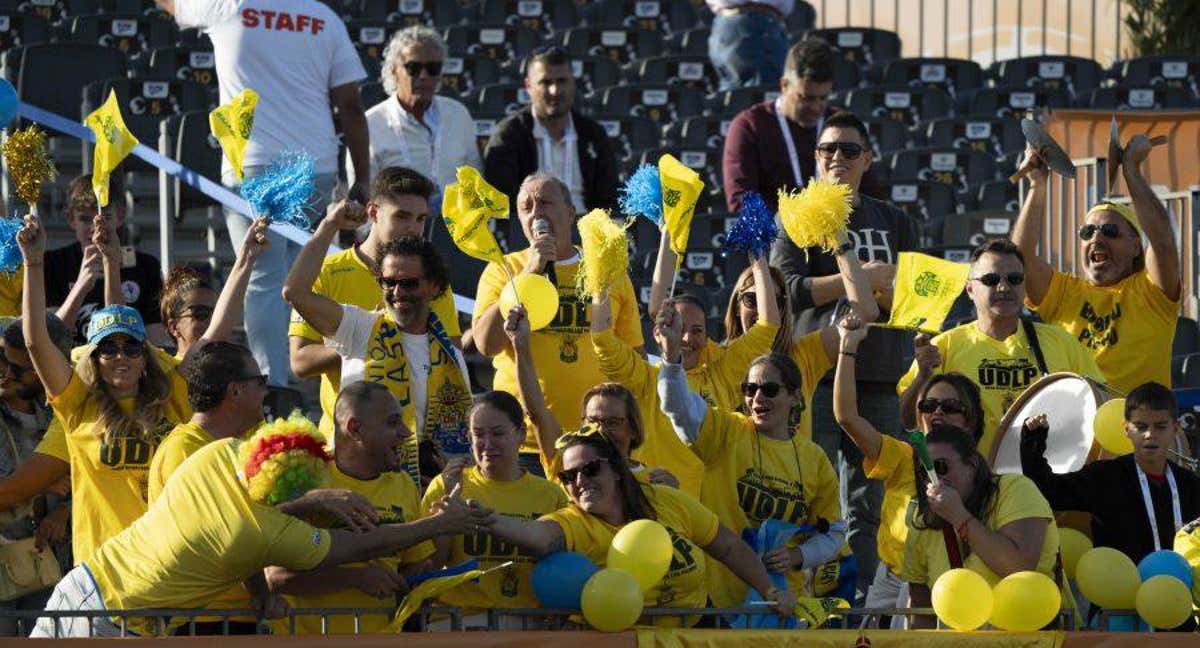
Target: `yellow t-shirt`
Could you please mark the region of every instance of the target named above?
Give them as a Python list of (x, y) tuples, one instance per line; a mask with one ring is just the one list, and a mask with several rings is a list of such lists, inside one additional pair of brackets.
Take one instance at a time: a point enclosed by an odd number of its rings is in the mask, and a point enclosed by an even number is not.
[(813, 395), (822, 378), (834, 367), (833, 362), (825, 350), (819, 329), (805, 335), (792, 345), (792, 357), (799, 367), (802, 378), (802, 401), (803, 407), (796, 430), (798, 436), (805, 439), (812, 439), (812, 421)]
[[(1018, 474), (999, 475), (998, 492), (982, 520), (988, 529), (995, 531), (1014, 521), (1030, 518), (1041, 518), (1049, 521), (1038, 562), (1035, 570), (1053, 578), (1059, 543), (1059, 533), (1050, 505), (1030, 479)], [(905, 581), (932, 587), (939, 576), (951, 569), (942, 530), (938, 529), (910, 529), (900, 576)], [(980, 574), (993, 587), (1000, 579), (977, 554), (971, 553), (964, 558), (964, 567)]]
[[(357, 306), (369, 311), (379, 310), (383, 307), (382, 292), (373, 272), (359, 257), (356, 250), (352, 248), (328, 256), (324, 259), (321, 270), (313, 286), (313, 292), (326, 297), (340, 304)], [(340, 387), (340, 366), (321, 376), (320, 399), (322, 414), (319, 429), (329, 440), (333, 438), (332, 410)], [(445, 328), (448, 336), (455, 339), (462, 335), (452, 291), (448, 289), (432, 303), (431, 308)], [(289, 336), (302, 338), (320, 343), (324, 340), (319, 333), (304, 321), (298, 313), (293, 310), (288, 332)]]
[[(706, 604), (706, 556), (703, 549), (715, 539), (720, 526), (717, 516), (693, 497), (676, 489), (661, 486), (649, 485), (642, 487), (657, 515), (657, 521), (667, 529), (673, 544), (673, 557), (667, 573), (659, 584), (644, 593), (645, 607), (703, 608)], [(613, 538), (620, 528), (586, 513), (573, 504), (540, 518), (557, 523), (565, 536), (566, 550), (582, 553), (602, 569), (606, 564), (607, 554)], [(655, 625), (671, 627), (681, 625), (678, 617), (658, 617)]]
[(21, 302), (23, 283), (23, 265), (12, 273), (0, 273), (0, 317), (19, 317), (21, 313)]
[[(329, 488), (349, 490), (365, 497), (374, 507), (379, 517), (379, 524), (407, 523), (421, 518), (419, 493), (410, 476), (403, 472), (384, 473), (372, 480), (359, 480), (344, 474), (331, 462)], [(287, 596), (288, 602), (294, 608), (337, 608), (342, 607), (375, 608), (387, 607), (395, 603), (390, 599), (375, 598), (357, 589), (350, 589), (326, 594), (309, 596)], [(373, 560), (391, 569), (397, 569), (402, 565), (418, 563), (432, 555), (434, 548), (432, 542), (426, 541), (406, 549), (398, 555)], [(354, 634), (354, 617), (342, 615), (328, 618), (329, 634)], [(359, 622), (359, 633), (379, 632), (388, 625), (390, 618), (378, 615), (363, 615)], [(318, 634), (322, 632), (320, 616), (308, 615), (296, 618), (296, 634)], [(343, 566), (353, 568), (363, 568), (367, 563), (351, 563)], [(335, 529), (342, 526), (340, 522), (329, 526)]]
[[(104, 441), (104, 431), (99, 427), (100, 412), (98, 400), (90, 396), (94, 392), (76, 373), (72, 374), (68, 387), (49, 402), (63, 425), (69, 451), (73, 505), (72, 526), (73, 551), (76, 562), (83, 562), (106, 540), (127, 527), (146, 511), (148, 494), (148, 469), (159, 442), (173, 427), (191, 418), (192, 412), (188, 403), (186, 384), (173, 368), (179, 363), (158, 348), (152, 351), (168, 375), (171, 385), (171, 393), (165, 405), (163, 417), (153, 437), (147, 440), (128, 437)], [(127, 412), (133, 410), (134, 400), (119, 403)]]
[(894, 574), (898, 574), (903, 563), (906, 539), (908, 535), (907, 517), (909, 505), (915, 493), (914, 451), (911, 445), (888, 435), (883, 434), (879, 457), (873, 461), (864, 457), (863, 467), (868, 478), (884, 481), (884, 492), (879, 525), (877, 533), (877, 548), (879, 558)]
[(331, 548), (330, 532), (312, 526), (273, 507), (253, 501), (238, 477), (238, 439), (224, 439), (208, 444), (184, 462), (146, 513), (123, 531), (113, 536), (84, 561), (94, 578), (107, 609), (166, 608), (204, 608), (217, 597), (269, 565), (275, 565), (294, 570), (310, 570), (319, 565)]
[[(937, 371), (962, 373), (979, 387), (984, 413), (984, 430), (978, 449), (985, 457), (989, 456), (1001, 418), (1022, 392), (1041, 377), (1036, 358), (1022, 327), (1003, 341), (996, 340), (980, 330), (972, 321), (937, 335), (930, 341), (940, 351), (942, 363)], [(1103, 377), (1093, 356), (1064, 330), (1049, 324), (1035, 323), (1035, 328), (1049, 372), (1070, 372), (1103, 382)], [(901, 393), (911, 385), (917, 373), (916, 360), (897, 385), (897, 392)]]
[(1179, 306), (1177, 302), (1171, 301), (1150, 279), (1146, 271), (1139, 272), (1112, 286), (1102, 287), (1093, 285), (1083, 279), (1055, 271), (1048, 290), (1040, 305), (1029, 305), (1047, 322), (1061, 326), (1093, 353), (1108, 383), (1121, 392), (1126, 393), (1151, 380), (1171, 388), (1171, 352)]
[(1183, 556), (1191, 567), (1193, 576), (1192, 596), (1194, 602), (1200, 602), (1200, 518), (1185, 524), (1177, 533), (1174, 539), (1173, 550)]
[[(838, 477), (823, 450), (813, 442), (798, 435), (788, 440), (773, 439), (757, 433), (751, 420), (743, 415), (709, 407), (693, 449), (707, 467), (700, 500), (716, 513), (721, 522), (740, 537), (746, 528), (758, 528), (764, 520), (773, 519), (796, 525), (815, 524), (819, 518), (832, 522), (841, 520)], [(723, 565), (714, 564), (709, 571), (709, 595), (718, 607), (740, 607), (746, 596), (748, 587)], [(793, 570), (786, 576), (793, 592), (807, 592), (805, 572)]]
[(60, 419), (55, 415), (48, 426), (46, 431), (33, 452), (55, 458), (70, 464), (70, 456), (65, 433)]
[[(442, 604), (465, 608), (468, 615), (490, 608), (520, 608), (539, 607), (540, 603), (533, 592), (530, 577), (537, 560), (518, 551), (517, 547), (483, 532), (456, 536), (451, 541), (448, 565), (453, 566), (474, 558), (479, 560), (479, 569), (488, 570), (510, 560), (515, 564), (503, 570), (487, 574), (477, 581), (463, 584), (440, 595), (439, 600)], [(462, 472), (461, 497), (477, 501), (498, 513), (522, 519), (535, 519), (568, 506), (569, 501), (563, 490), (555, 484), (526, 472), (517, 480), (505, 482), (488, 480), (479, 468), (472, 466)], [(422, 516), (430, 515), (433, 504), (446, 495), (443, 479), (440, 474), (430, 483), (422, 502)]]
[[(574, 427), (582, 417), (582, 396), (592, 387), (606, 380), (588, 338), (590, 331), (591, 303), (579, 297), (575, 284), (578, 263), (559, 263), (554, 266), (560, 302), (558, 313), (548, 326), (532, 333), (530, 346), (547, 406), (566, 428)], [(629, 277), (622, 277), (611, 290), (612, 318), (615, 335), (634, 348), (644, 345), (636, 298)], [(481, 276), (475, 304), (473, 320), (498, 301), (500, 293), (507, 281), (504, 271), (496, 263), (490, 263)], [(493, 388), (519, 395), (512, 350), (507, 348), (493, 358), (495, 373)], [(514, 275), (520, 273), (529, 254), (528, 249), (505, 255), (504, 266)], [(521, 452), (538, 453), (537, 440), (528, 434)]]

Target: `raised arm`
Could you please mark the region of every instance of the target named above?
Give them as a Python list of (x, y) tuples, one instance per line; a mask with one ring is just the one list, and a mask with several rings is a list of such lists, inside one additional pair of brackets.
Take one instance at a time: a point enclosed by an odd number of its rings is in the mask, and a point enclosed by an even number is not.
[(556, 417), (546, 404), (543, 392), (540, 385), (530, 346), (530, 330), (525, 308), (518, 304), (509, 313), (505, 321), (504, 330), (513, 345), (518, 385), (521, 399), (536, 433), (537, 442), (540, 452), (547, 461), (552, 460), (556, 453), (555, 443), (562, 433), (562, 426)]
[[(839, 251), (835, 258), (839, 269), (839, 279), (852, 311), (865, 323), (873, 322), (878, 318), (880, 310), (875, 298), (870, 276), (853, 250)], [(876, 274), (882, 275), (876, 280), (883, 282), (888, 280), (883, 275), (887, 275), (886, 264), (877, 264)], [(844, 232), (839, 239), (839, 244), (845, 245), (849, 239)]]
[(506, 515), (494, 514), (487, 525), (489, 534), (513, 544), (528, 553), (538, 558), (567, 549), (565, 535), (557, 522), (546, 520), (524, 520)]
[(125, 305), (124, 294), (122, 289), (121, 272), (123, 257), (120, 242), (116, 231), (115, 220), (105, 217), (102, 213), (98, 213), (93, 219), (92, 242), (100, 251), (103, 271), (105, 305)]
[(702, 397), (690, 389), (687, 383), (686, 374), (681, 363), (682, 347), (682, 319), (675, 309), (663, 309), (658, 316), (654, 331), (654, 335), (663, 355), (663, 362), (659, 369), (657, 387), (661, 409), (670, 421), (678, 438), (686, 444), (697, 442), (705, 418), (709, 415), (709, 407)]
[(252, 224), (247, 233), (234, 265), (218, 297), (209, 325), (197, 344), (192, 346), (189, 353), (210, 341), (219, 341), (228, 340), (236, 323), (242, 319), (242, 310), (246, 291), (254, 263), (263, 250), (267, 248), (269, 244), (267, 233), (269, 222), (267, 218), (258, 218)]
[(770, 267), (766, 256), (760, 256), (751, 259), (751, 270), (755, 284), (755, 296), (759, 316), (762, 321), (775, 325), (780, 325), (782, 321), (782, 315), (779, 308), (778, 302), (775, 298), (775, 287), (770, 271)]
[(1091, 470), (1088, 466), (1077, 472), (1058, 474), (1054, 473), (1045, 456), (1050, 422), (1045, 414), (1038, 414), (1023, 421), (1020, 442), (1020, 456), (1022, 473), (1033, 481), (1054, 511), (1081, 511), (1095, 514), (1105, 511), (1108, 503), (1096, 501), (1095, 494), (1103, 488), (1099, 481), (1104, 479), (1103, 472)]
[(1047, 293), (1053, 273), (1052, 268), (1046, 260), (1037, 254), (1042, 231), (1047, 199), (1048, 172), (1045, 163), (1031, 147), (1026, 147), (1025, 160), (1021, 167), (1030, 169), (1026, 175), (1030, 183), (1025, 199), (1011, 233), (1011, 239), (1024, 255), (1025, 282), (1028, 300), (1034, 305), (1039, 305)]
[(70, 382), (73, 371), (69, 360), (51, 341), (46, 322), (44, 267), (45, 233), (36, 216), (28, 215), (18, 235), (18, 243), (24, 259), (24, 275), (22, 295), (22, 324), (25, 341), (32, 363), (49, 397), (53, 398), (65, 391)]
[(1150, 141), (1146, 136), (1138, 134), (1128, 143), (1123, 154), (1123, 172), (1136, 215), (1150, 245), (1145, 251), (1145, 266), (1151, 281), (1162, 290), (1165, 296), (1172, 301), (1178, 301), (1181, 295), (1180, 268), (1179, 252), (1166, 208), (1158, 198), (1141, 172), (1141, 166), (1152, 148)]
[(925, 333), (918, 333), (914, 338), (914, 360), (917, 370), (912, 381), (900, 396), (900, 404), (902, 424), (907, 428), (915, 428), (917, 424), (917, 415), (916, 406), (918, 397), (933, 376), (937, 368), (941, 366), (942, 361), (939, 348), (933, 343), (929, 334)]
[(650, 318), (656, 318), (670, 288), (675, 278), (677, 256), (670, 246), (670, 233), (664, 226), (661, 231), (660, 242), (653, 275), (648, 307), (648, 314)]
[(341, 323), (343, 312), (343, 306), (324, 296), (313, 292), (312, 287), (319, 274), (323, 260), (338, 231), (342, 229), (353, 230), (366, 221), (366, 210), (357, 202), (344, 200), (329, 206), (327, 213), (308, 242), (299, 253), (285, 281), (283, 289), (283, 299), (299, 313), (309, 325), (326, 338), (333, 337)]
[(94, 287), (96, 282), (103, 276), (103, 269), (100, 251), (93, 243), (83, 247), (83, 257), (79, 273), (66, 298), (56, 311), (57, 315), (70, 330), (75, 328), (79, 311), (87, 297)]
[(863, 454), (864, 458), (875, 461), (881, 452), (882, 440), (881, 433), (865, 418), (859, 412), (857, 405), (856, 370), (856, 353), (861, 342), (866, 338), (868, 330), (866, 324), (856, 316), (850, 315), (843, 319), (838, 328), (841, 344), (837, 360), (833, 391), (833, 408), (835, 420)]

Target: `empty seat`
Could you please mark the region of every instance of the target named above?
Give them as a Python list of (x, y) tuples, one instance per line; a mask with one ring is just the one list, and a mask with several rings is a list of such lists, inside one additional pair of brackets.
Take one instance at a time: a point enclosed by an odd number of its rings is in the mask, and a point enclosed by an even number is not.
[(588, 3), (581, 13), (582, 18), (588, 26), (623, 27), (645, 29), (663, 34), (685, 31), (697, 26), (699, 22), (696, 10), (687, 0), (603, 0)]
[(962, 91), (983, 87), (983, 71), (979, 64), (969, 60), (946, 58), (905, 58), (884, 63), (879, 82), (886, 84), (900, 84), (936, 87), (946, 92), (953, 97)]
[(502, 113), (493, 113), (487, 114), (480, 112), (473, 112), (472, 116), (475, 127), (475, 131), (476, 141), (481, 154), (495, 129), (497, 124), (504, 119), (505, 115)]
[(599, 56), (606, 57), (622, 65), (634, 61), (661, 55), (663, 50), (662, 35), (649, 30), (636, 28), (597, 27), (581, 27), (568, 30), (563, 37), (563, 45), (574, 56)]
[(902, 124), (888, 117), (869, 117), (862, 120), (867, 127), (873, 143), (875, 156), (907, 148), (912, 144), (912, 139), (907, 128)]
[(707, 102), (709, 112), (713, 114), (732, 115), (764, 101), (773, 101), (779, 96), (780, 92), (778, 85), (760, 85), (730, 89), (713, 95)]
[(685, 147), (705, 147), (714, 148), (719, 150), (723, 148), (725, 138), (733, 117), (723, 116), (699, 116), (686, 119), (678, 130), (678, 145)]
[(622, 78), (620, 66), (609, 58), (598, 56), (580, 56), (571, 58), (571, 67), (579, 91), (586, 95), (591, 95), (604, 88), (613, 86), (622, 82)]
[(478, 25), (455, 25), (445, 31), (445, 40), (449, 51), (456, 54), (480, 54), (491, 58), (499, 62), (520, 60), (542, 43), (542, 37), (534, 30), (517, 25), (493, 24), (480, 24)]
[(1118, 62), (1113, 67), (1114, 76), (1121, 84), (1131, 86), (1172, 87), (1197, 92), (1197, 79), (1200, 75), (1200, 56), (1148, 56)]
[(374, 82), (364, 82), (359, 87), (360, 98), (364, 108), (368, 109), (386, 100), (389, 97), (381, 82), (376, 81)]
[(1003, 87), (984, 88), (974, 92), (967, 101), (968, 108), (967, 112), (971, 115), (993, 115), (1003, 117), (1023, 117), (1027, 111), (1045, 108), (1065, 108), (1071, 104), (1071, 96), (1065, 92), (1026, 86), (1005, 86)]
[(1177, 389), (1186, 388), (1200, 388), (1200, 353), (1193, 353), (1184, 357), (1182, 365), (1181, 383), (1174, 384), (1173, 388)]
[(1020, 209), (1019, 189), (1017, 185), (1010, 182), (1006, 179), (1001, 179), (982, 183), (975, 189), (976, 208), (982, 210), (1003, 210), (1016, 212)]
[(1100, 85), (1104, 71), (1096, 61), (1081, 57), (1057, 55), (1024, 57), (999, 61), (990, 66), (989, 71), (997, 86), (1012, 85), (1042, 88), (1046, 90), (1067, 92), (1073, 95), (1083, 95)]
[(444, 60), (441, 79), (441, 88), (461, 96), (467, 96), (477, 88), (489, 84), (496, 83), (501, 80), (500, 67), (496, 61), (485, 56), (479, 55), (462, 55), (460, 56), (449, 56)]
[(6, 50), (16, 47), (45, 43), (51, 40), (51, 30), (49, 21), (44, 17), (37, 15), (27, 15), (14, 12), (0, 14), (0, 50)]
[(514, 112), (530, 102), (528, 93), (521, 83), (498, 83), (478, 87), (472, 94), (470, 100), (481, 112), (508, 114)]
[[(209, 124), (208, 111), (190, 111), (170, 116), (162, 122), (161, 132), (164, 136), (154, 148), (207, 178), (220, 178), (222, 153), (219, 143), (212, 137)], [(216, 201), (172, 176), (174, 205), (172, 211), (176, 219), (181, 219), (184, 212), (190, 209), (217, 205)]]
[(951, 117), (935, 119), (921, 125), (920, 130), (924, 133), (926, 145), (940, 147), (966, 147), (994, 156), (1001, 155), (1024, 150), (1025, 141), (1017, 119), (982, 115), (967, 117)]
[[(351, 14), (374, 20), (381, 20), (402, 26), (425, 25), (445, 27), (461, 22), (465, 18), (463, 6), (456, 0), (361, 0), (359, 7)], [(346, 15), (340, 11), (339, 15)]]
[[(19, 13), (25, 15), (41, 17), (50, 23), (56, 23), (71, 14), (69, 7), (71, 3), (67, 0), (45, 0), (35, 3), (19, 0), (5, 0), (0, 7), (0, 12), (8, 14)], [(77, 12), (76, 15), (83, 13), (97, 13), (94, 11), (87, 12)]]
[(1172, 355), (1177, 356), (1200, 352), (1200, 328), (1196, 320), (1186, 317), (1181, 316), (1177, 320), (1175, 335), (1172, 348)]
[(80, 104), (83, 88), (95, 81), (126, 75), (126, 57), (118, 50), (94, 44), (72, 43), (56, 43), (30, 46), (7, 52), (6, 63), (21, 100), (63, 116), (80, 116)]
[(711, 33), (709, 27), (699, 27), (681, 32), (675, 32), (665, 39), (667, 51), (678, 55), (708, 56), (708, 40)]
[[(115, 93), (122, 116), (128, 128), (140, 142), (156, 149), (162, 120), (172, 115), (193, 111), (206, 111), (210, 109), (209, 101), (210, 93), (204, 85), (193, 81), (118, 78), (94, 82), (86, 86), (83, 91), (82, 113), (87, 114), (99, 107), (107, 98), (110, 92)], [(132, 159), (128, 170), (133, 171), (147, 170), (151, 168), (139, 159)]]
[(716, 73), (707, 56), (692, 56), (675, 55), (649, 58), (634, 64), (637, 78), (639, 83), (678, 85), (689, 87), (707, 93), (712, 92), (715, 88)]
[(899, 37), (895, 32), (879, 29), (844, 27), (840, 28), (814, 29), (809, 31), (807, 36), (821, 38), (841, 51), (846, 61), (865, 67), (872, 64), (896, 59), (900, 57), (901, 45)]
[(194, 47), (170, 47), (153, 50), (150, 54), (147, 74), (155, 78), (174, 79), (197, 82), (210, 87), (216, 87), (217, 81), (214, 52), (211, 47), (196, 46)]
[(702, 110), (704, 97), (699, 91), (684, 87), (659, 85), (627, 85), (608, 88), (603, 91), (599, 104), (604, 112), (647, 117), (661, 126), (700, 114)]
[(483, 0), (479, 6), (479, 21), (486, 23), (505, 23), (521, 25), (546, 35), (579, 25), (578, 8), (572, 0)]
[(852, 90), (846, 94), (845, 104), (847, 108), (863, 117), (888, 117), (906, 126), (911, 127), (922, 121), (952, 115), (953, 104), (948, 94), (937, 88), (926, 88), (898, 85), (888, 86), (872, 86)]
[(93, 43), (117, 49), (128, 56), (135, 58), (154, 49), (175, 45), (178, 29), (173, 21), (139, 14), (98, 14), (76, 17), (71, 21), (70, 40), (80, 43)]
[(642, 152), (640, 164), (656, 164), (663, 154), (669, 153), (686, 166), (696, 171), (705, 185), (696, 209), (698, 213), (704, 211), (712, 205), (720, 204), (723, 200), (721, 176), (721, 149), (705, 147), (668, 147), (666, 148), (653, 148)]
[(942, 245), (965, 245), (974, 247), (979, 245), (989, 238), (1008, 238), (1017, 213), (1001, 210), (977, 211), (948, 215), (945, 219), (943, 226)]
[(969, 149), (927, 147), (896, 152), (892, 158), (891, 177), (894, 181), (906, 179), (928, 180), (947, 184), (959, 189), (964, 189), (969, 185), (996, 179), (996, 162), (992, 157)]
[(899, 180), (890, 184), (889, 200), (919, 222), (936, 221), (940, 223), (945, 216), (957, 211), (957, 202), (954, 188), (946, 184), (925, 180)]
[(384, 50), (392, 35), (403, 27), (396, 23), (389, 23), (383, 20), (354, 19), (346, 22), (346, 28), (351, 41), (359, 51), (360, 55), (379, 61), (382, 60)]
[(1192, 108), (1200, 104), (1196, 97), (1190, 89), (1171, 87), (1131, 87), (1123, 84), (1122, 86), (1097, 88), (1080, 102), (1083, 106), (1095, 109), (1114, 110), (1151, 110)]
[(627, 160), (633, 158), (633, 152), (657, 146), (660, 140), (660, 132), (657, 124), (648, 118), (623, 114), (603, 114), (592, 116), (606, 131), (618, 159)]

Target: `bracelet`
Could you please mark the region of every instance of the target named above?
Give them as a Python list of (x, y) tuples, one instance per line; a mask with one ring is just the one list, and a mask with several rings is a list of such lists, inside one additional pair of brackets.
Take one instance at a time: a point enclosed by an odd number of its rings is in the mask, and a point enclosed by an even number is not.
[(970, 516), (966, 519), (956, 527), (956, 532), (959, 537), (965, 540), (967, 533), (969, 530), (969, 524), (974, 518)]
[(856, 357), (856, 353), (854, 352), (843, 351), (845, 350), (839, 352), (841, 353), (839, 354), (844, 355), (850, 357)]

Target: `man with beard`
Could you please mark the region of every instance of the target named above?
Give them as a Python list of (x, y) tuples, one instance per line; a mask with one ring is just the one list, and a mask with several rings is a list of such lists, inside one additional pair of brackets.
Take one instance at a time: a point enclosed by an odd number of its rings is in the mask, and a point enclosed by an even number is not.
[(371, 311), (349, 304), (341, 304), (312, 290), (325, 253), (339, 230), (351, 230), (365, 223), (367, 210), (355, 201), (343, 201), (331, 207), (291, 269), (283, 289), (284, 300), (340, 355), (342, 386), (361, 380), (382, 383), (399, 400), (405, 425), (416, 432), (404, 461), (415, 481), (432, 479), (433, 474), (417, 474), (417, 443), (428, 441), (446, 458), (468, 454), (467, 418), (471, 397), (465, 362), (460, 351), (453, 345), (440, 318), (431, 309), (430, 304), (448, 289), (447, 268), (432, 244), (419, 238), (402, 238), (383, 243), (372, 263), (375, 279), (383, 291), (383, 310)]
[(947, 414), (962, 410), (963, 404), (932, 399), (916, 402), (917, 396), (935, 373), (955, 372), (965, 375), (979, 387), (984, 414), (984, 431), (977, 448), (985, 457), (989, 455), (1000, 419), (1008, 408), (1025, 389), (1044, 374), (1067, 371), (1100, 381), (1102, 376), (1093, 356), (1065, 331), (1058, 327), (1022, 319), (1021, 312), (1025, 294), (1025, 274), (1024, 257), (1014, 244), (1005, 239), (990, 239), (974, 250), (965, 290), (975, 306), (978, 319), (930, 338), (925, 333), (915, 337), (915, 361), (896, 388), (901, 394), (901, 408), (905, 427), (916, 428), (916, 411), (933, 412), (940, 407)]
[[(1083, 278), (1056, 270), (1037, 254), (1046, 209), (1048, 174), (1043, 161), (1027, 149), (1030, 187), (1011, 237), (1027, 258), (1028, 303), (1045, 321), (1065, 328), (1093, 353), (1109, 384), (1124, 394), (1149, 381), (1171, 386), (1171, 351), (1182, 290), (1179, 254), (1174, 233), (1166, 210), (1139, 169), (1152, 148), (1145, 135), (1137, 135), (1129, 142), (1123, 154), (1122, 172), (1134, 207), (1103, 201), (1090, 208), (1079, 231)], [(1143, 235), (1150, 245), (1142, 245)]]

